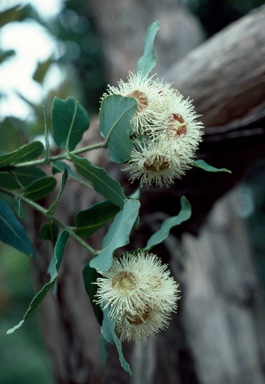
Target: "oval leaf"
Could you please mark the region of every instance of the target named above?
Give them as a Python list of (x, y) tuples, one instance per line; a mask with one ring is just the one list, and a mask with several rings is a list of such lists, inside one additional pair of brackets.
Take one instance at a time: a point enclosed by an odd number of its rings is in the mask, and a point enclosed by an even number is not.
[(53, 136), (55, 142), (59, 148), (68, 151), (72, 151), (80, 141), (84, 132), (89, 128), (89, 117), (87, 113), (84, 108), (80, 105), (78, 101), (73, 98), (67, 98), (66, 100), (62, 100), (58, 98), (55, 98), (53, 103), (52, 112), (52, 118)]
[(109, 156), (112, 161), (118, 163), (126, 162), (129, 159), (132, 147), (132, 141), (130, 138), (130, 134), (131, 130), (130, 123), (137, 110), (138, 105), (136, 99), (129, 97), (124, 97), (117, 95), (112, 95), (105, 98), (102, 103), (99, 117), (100, 121), (100, 130), (103, 137), (107, 140), (107, 144), (109, 151)]
[(188, 201), (185, 197), (181, 197), (181, 209), (178, 215), (173, 217), (171, 217), (165, 220), (158, 231), (150, 237), (145, 248), (143, 249), (148, 250), (149, 250), (154, 246), (160, 243), (165, 240), (168, 236), (170, 231), (174, 226), (179, 225), (183, 222), (187, 220), (191, 217), (191, 207)]
[(103, 314), (100, 307), (95, 301), (95, 297), (97, 290), (97, 286), (98, 285), (94, 284), (96, 280), (100, 275), (99, 274), (95, 269), (90, 267), (88, 263), (84, 268), (83, 271), (83, 276), (85, 288), (88, 295), (96, 317), (100, 325), (102, 324), (103, 318)]
[(11, 171), (4, 171), (0, 172), (0, 185), (6, 188), (11, 189), (16, 189), (24, 187), (28, 185), (33, 182), (33, 181), (42, 177), (46, 176), (45, 172), (43, 171), (39, 168), (31, 167), (27, 167), (29, 168), (20, 168), (14, 169)]
[(113, 260), (113, 252), (118, 248), (128, 244), (129, 240), (130, 233), (135, 222), (138, 216), (140, 206), (140, 202), (137, 200), (130, 200), (125, 200), (123, 209), (117, 214), (106, 235), (103, 240), (103, 248), (101, 252), (94, 258), (90, 262), (90, 266), (102, 272), (106, 271), (111, 267)]
[(40, 178), (47, 176), (45, 172), (41, 169), (36, 167), (25, 167), (21, 168), (18, 168), (14, 170), (12, 170), (12, 174), (14, 174), (20, 184), (24, 187), (28, 186), (30, 184), (34, 181)]
[(45, 176), (31, 183), (25, 190), (23, 194), (26, 197), (31, 200), (38, 200), (43, 198), (49, 194), (53, 191), (56, 185), (56, 181), (53, 177), (49, 176)]
[(65, 168), (63, 173), (61, 183), (59, 192), (56, 199), (52, 205), (50, 207), (47, 212), (47, 214), (51, 214), (55, 209), (56, 208), (61, 197), (68, 177), (68, 173), (66, 168)]
[(2, 171), (4, 172), (0, 172), (0, 186), (9, 189), (16, 189), (20, 188), (20, 186), (16, 177), (15, 176), (15, 175), (8, 171)]
[(54, 248), (58, 237), (59, 229), (58, 225), (54, 223), (45, 223), (41, 226), (40, 231), (39, 241), (40, 240), (50, 240)]
[[(126, 360), (125, 359), (123, 354), (122, 349), (121, 343), (117, 336), (115, 332), (115, 327), (117, 319), (111, 319), (108, 313), (108, 308), (103, 311), (103, 317), (104, 315), (101, 332), (103, 337), (108, 343), (115, 344), (116, 347), (119, 355), (119, 359), (122, 367), (124, 370), (130, 374), (132, 374), (130, 366)], [(106, 358), (106, 349), (104, 348), (101, 350), (104, 352), (102, 356), (103, 360), (103, 362)]]
[(17, 219), (10, 207), (2, 200), (0, 200), (0, 240), (9, 245), (26, 254), (30, 256), (34, 256), (35, 252), (33, 247), (21, 223)]
[(80, 237), (89, 237), (105, 224), (119, 212), (119, 207), (110, 201), (106, 200), (101, 202), (100, 202), (85, 210), (81, 211), (76, 214), (75, 221), (76, 226), (75, 231)]
[(195, 160), (197, 161), (193, 161), (192, 166), (203, 169), (204, 170), (208, 172), (224, 172), (231, 173), (231, 171), (225, 168), (216, 168), (208, 164), (203, 160)]
[(126, 198), (123, 189), (118, 181), (115, 180), (110, 177), (103, 168), (98, 167), (85, 158), (81, 158), (77, 156), (70, 154), (71, 159), (74, 163), (77, 170), (80, 174), (93, 183), (94, 189), (108, 200), (110, 200), (113, 204), (117, 205), (121, 208), (123, 207), (124, 201)]
[(23, 162), (31, 160), (37, 157), (42, 153), (44, 148), (42, 143), (38, 141), (34, 141), (34, 142), (24, 145), (23, 145), (14, 151), (7, 153), (2, 153), (0, 156), (0, 167), (1, 167), (18, 163), (23, 163)]
[(136, 71), (142, 73), (142, 74), (147, 76), (152, 70), (156, 65), (156, 61), (154, 49), (154, 42), (156, 34), (160, 27), (159, 23), (160, 22), (156, 21), (151, 24), (147, 30), (145, 38), (144, 47), (144, 53), (142, 57), (138, 60), (136, 67)]
[(49, 272), (51, 277), (49, 282), (45, 284), (39, 292), (35, 295), (30, 304), (22, 320), (15, 326), (7, 331), (7, 334), (11, 334), (17, 330), (18, 328), (22, 326), (25, 321), (32, 317), (46, 295), (50, 289), (53, 285), (55, 281), (58, 276), (59, 268), (63, 257), (64, 251), (69, 235), (68, 233), (64, 231), (61, 234), (56, 244), (52, 258), (50, 263)]

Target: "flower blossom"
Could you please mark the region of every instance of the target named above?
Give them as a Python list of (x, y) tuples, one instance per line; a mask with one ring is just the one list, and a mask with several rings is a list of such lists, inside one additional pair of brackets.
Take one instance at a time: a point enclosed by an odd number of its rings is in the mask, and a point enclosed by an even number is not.
[(133, 144), (131, 154), (126, 167), (123, 169), (131, 172), (130, 180), (140, 179), (140, 186), (144, 185), (149, 186), (153, 184), (160, 186), (172, 184), (176, 178), (181, 178), (187, 170), (191, 168), (195, 153), (202, 138), (203, 131), (202, 130), (203, 126), (201, 122), (197, 120), (199, 116), (196, 112), (190, 98), (185, 99), (180, 92), (172, 88), (171, 83), (164, 83), (154, 76), (149, 77), (144, 76), (140, 73), (130, 72), (127, 81), (119, 80), (117, 87), (109, 86), (106, 93), (103, 97), (116, 94), (129, 97), (134, 97), (138, 103), (138, 108), (135, 115), (131, 121), (131, 125)]
[(121, 341), (126, 340), (140, 341), (168, 327), (168, 320), (172, 312), (176, 311), (179, 290), (178, 285), (170, 275), (167, 265), (163, 265), (156, 255), (142, 251), (129, 252), (114, 260), (112, 267), (106, 272), (101, 274), (104, 275), (96, 280), (97, 287), (96, 302), (101, 305), (102, 309), (109, 308), (109, 316), (116, 319), (116, 331)]
[(168, 185), (173, 183), (175, 178), (180, 178), (190, 167), (187, 162), (185, 156), (181, 152), (182, 146), (175, 147), (173, 142), (166, 134), (159, 136), (159, 138), (151, 140), (146, 139), (140, 140), (136, 140), (133, 148), (131, 152), (131, 156), (124, 170), (129, 170), (131, 174), (130, 178), (133, 182), (136, 179), (140, 179), (140, 186), (145, 185), (149, 186), (155, 184), (161, 187), (164, 185), (168, 186)]

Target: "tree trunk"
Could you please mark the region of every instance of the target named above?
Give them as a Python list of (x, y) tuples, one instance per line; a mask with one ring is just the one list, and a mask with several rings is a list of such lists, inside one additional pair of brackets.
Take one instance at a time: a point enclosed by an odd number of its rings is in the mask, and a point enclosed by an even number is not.
[(171, 256), (171, 268), (182, 289), (182, 297), (179, 310), (166, 334), (162, 334), (142, 345), (135, 345), (133, 352), (133, 365), (136, 369), (132, 384), (151, 383), (160, 384), (164, 383), (237, 384), (263, 384), (265, 376), (265, 345), (264, 300), (253, 265), (252, 256), (245, 227), (235, 211), (237, 192), (235, 190), (216, 204), (197, 238), (189, 234), (184, 234), (181, 243), (171, 234), (165, 245)]
[[(197, 384), (250, 383), (257, 384), (265, 382), (264, 351), (265, 339), (260, 291), (253, 267), (246, 234), (242, 222), (233, 214), (230, 200), (220, 203), (204, 227), (202, 225), (215, 201), (238, 182), (251, 162), (263, 154), (265, 149), (264, 132), (258, 125), (262, 118), (262, 104), (264, 100), (264, 47), (262, 23), (264, 19), (265, 7), (258, 12), (246, 17), (198, 48), (172, 68), (165, 77), (175, 80), (178, 87), (193, 99), (198, 110), (204, 113), (203, 120), (215, 128), (206, 127), (205, 143), (201, 147), (199, 157), (206, 159), (215, 166), (224, 166), (233, 170), (233, 175), (214, 175), (197, 170), (190, 171), (184, 179), (168, 190), (149, 189), (143, 193), (142, 218), (144, 223), (134, 238), (134, 247), (143, 246), (144, 239), (157, 223), (153, 211), (163, 216), (177, 214), (180, 195), (185, 194), (191, 202), (193, 209), (192, 219), (167, 239), (161, 250), (165, 260), (169, 260), (176, 279), (181, 283), (182, 297), (178, 313), (174, 315), (169, 330), (141, 345), (124, 344), (125, 353), (133, 368), (132, 379), (120, 367), (116, 351), (111, 349), (107, 368), (102, 367), (99, 356), (99, 330), (82, 282), (82, 268), (90, 257), (73, 240), (68, 244), (59, 279), (57, 300), (49, 295), (42, 304), (41, 313), (43, 330), (53, 363), (55, 382), (61, 384), (118, 383), (164, 383)], [(158, 17), (161, 21), (161, 31), (156, 51), (158, 57), (164, 57), (166, 62), (159, 64), (159, 73), (166, 72), (165, 68), (180, 58), (174, 48), (167, 57), (164, 52), (184, 36), (182, 56), (202, 39), (191, 42), (188, 49), (190, 37), (201, 31), (192, 17), (181, 7), (172, 8), (173, 1), (160, 2), (154, 1), (135, 2), (90, 0), (88, 4), (93, 8), (94, 16), (104, 41), (103, 45), (110, 81), (116, 80), (134, 67), (136, 60), (142, 53), (143, 36), (147, 25)], [(90, 206), (97, 199), (72, 182), (64, 192), (59, 212), (66, 224), (71, 224), (75, 213)], [(37, 289), (43, 284), (51, 252), (47, 245), (37, 242), (39, 253), (35, 267)], [(105, 157), (96, 152), (93, 160), (100, 165), (108, 165)], [(102, 232), (91, 240), (96, 249), (100, 249)], [(40, 216), (35, 215), (36, 228), (40, 227)], [(117, 167), (110, 167), (111, 172), (117, 172)], [(189, 233), (200, 234), (197, 238), (192, 237)], [(250, 91), (252, 97), (246, 97)], [(247, 139), (245, 135), (251, 130)]]
[(186, 57), (173, 65), (170, 69), (165, 71), (165, 77), (169, 82), (174, 81), (180, 92), (194, 100), (197, 112), (202, 114), (202, 120), (207, 128), (230, 124), (236, 126), (237, 121), (250, 117), (253, 121), (255, 114), (258, 118), (258, 113), (265, 108), (265, 69), (264, 65), (265, 55), (265, 31), (264, 27), (265, 13), (265, 6), (264, 6), (229, 26), (193, 51)]
[(202, 384), (232, 384), (237, 383), (246, 384), (251, 383), (260, 384), (264, 383), (265, 374), (265, 344), (264, 301), (253, 264), (251, 251), (245, 227), (241, 220), (236, 216), (235, 208), (238, 196), (236, 191), (216, 204), (199, 237), (195, 238), (190, 235), (186, 234), (182, 240), (185, 277), (182, 307), (181, 320), (187, 339), (187, 343), (193, 355), (197, 374)]
[(168, 0), (164, 1), (154, 0), (132, 1), (114, 0), (110, 1), (106, 0), (87, 0), (87, 13), (94, 18), (96, 27), (101, 38), (101, 43), (105, 60), (106, 75), (109, 82), (113, 84), (121, 78), (126, 78), (129, 70), (134, 70), (136, 62), (143, 53), (143, 44), (146, 30), (149, 25), (156, 20), (159, 20), (161, 27), (160, 31), (157, 37), (156, 49), (157, 55), (157, 65), (155, 71), (159, 73), (164, 70), (183, 57), (202, 42), (204, 34), (202, 28), (196, 18), (191, 15), (180, 3), (178, 0)]

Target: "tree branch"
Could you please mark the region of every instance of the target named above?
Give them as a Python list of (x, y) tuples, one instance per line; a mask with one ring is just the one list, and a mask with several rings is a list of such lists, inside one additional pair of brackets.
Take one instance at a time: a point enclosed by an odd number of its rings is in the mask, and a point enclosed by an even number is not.
[(175, 83), (176, 87), (185, 95), (193, 99), (197, 111), (203, 115), (202, 119), (206, 127), (220, 126), (255, 115), (265, 108), (265, 31), (264, 27), (265, 13), (265, 5), (229, 26), (201, 45), (183, 59), (172, 66), (170, 70), (165, 72), (165, 79)]

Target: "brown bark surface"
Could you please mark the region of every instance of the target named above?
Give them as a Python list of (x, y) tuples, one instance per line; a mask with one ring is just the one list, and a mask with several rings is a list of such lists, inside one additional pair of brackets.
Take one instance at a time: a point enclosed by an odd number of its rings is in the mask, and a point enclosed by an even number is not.
[(245, 227), (241, 220), (237, 217), (235, 209), (237, 205), (237, 192), (232, 192), (227, 198), (220, 201), (216, 204), (198, 238), (186, 234), (182, 241), (185, 278), (185, 293), (183, 297), (181, 319), (187, 338), (187, 343), (192, 351), (198, 376), (202, 384), (240, 383), (245, 384), (249, 383), (262, 384), (264, 380), (265, 347), (264, 298), (257, 280), (256, 273), (251, 256), (252, 256)]
[[(134, 373), (132, 379), (121, 369), (115, 349), (111, 351), (107, 368), (101, 367), (98, 342), (99, 330), (83, 287), (82, 268), (89, 257), (73, 240), (68, 244), (58, 284), (58, 299), (47, 297), (41, 308), (42, 321), (45, 338), (51, 354), (56, 382), (62, 384), (117, 383), (182, 383), (222, 384), (226, 383), (259, 384), (265, 381), (264, 352), (265, 339), (262, 318), (260, 293), (242, 223), (232, 213), (232, 204), (218, 207), (217, 212), (203, 230), (201, 227), (215, 201), (238, 182), (251, 162), (263, 155), (265, 147), (262, 111), (264, 99), (264, 24), (265, 7), (241, 20), (198, 48), (176, 64), (166, 73), (167, 66), (178, 60), (178, 56), (168, 58), (165, 52), (168, 46), (174, 47), (176, 40), (187, 27), (199, 32), (198, 25), (189, 15), (185, 24), (184, 10), (173, 6), (168, 0), (163, 11), (162, 2), (154, 1), (137, 2), (90, 0), (88, 4), (93, 10), (102, 37), (109, 77), (112, 81), (124, 76), (128, 69), (132, 69), (142, 52), (143, 35), (147, 25), (156, 18), (163, 20), (156, 50), (157, 56), (165, 59), (158, 69), (168, 79), (174, 80), (179, 89), (194, 100), (197, 109), (204, 113), (203, 120), (207, 125), (204, 143), (201, 147), (199, 157), (207, 160), (212, 165), (231, 168), (234, 174), (210, 174), (196, 169), (189, 171), (186, 177), (167, 190), (150, 189), (143, 194), (142, 223), (134, 239), (133, 247), (142, 246), (146, 238), (158, 224), (160, 218), (178, 214), (180, 195), (186, 195), (193, 206), (192, 219), (166, 241), (165, 247), (160, 248), (165, 261), (171, 260), (172, 271), (182, 286), (182, 298), (178, 314), (174, 315), (169, 331), (142, 345), (134, 346), (125, 344), (125, 353), (132, 365)], [(95, 197), (73, 183), (65, 190), (59, 212), (66, 224), (72, 224), (75, 212), (86, 208), (95, 201)], [(51, 250), (44, 244), (38, 243), (39, 255), (34, 266), (38, 288), (44, 283)], [(105, 157), (96, 152), (94, 160), (97, 164), (107, 164)], [(99, 250), (102, 236), (93, 237), (94, 247)], [(110, 171), (117, 175), (118, 168), (109, 166)], [(40, 217), (35, 215), (36, 229), (40, 223)], [(186, 233), (197, 233), (201, 233), (197, 239)], [(176, 29), (173, 38), (170, 32), (173, 24)], [(182, 23), (176, 23), (180, 11)], [(126, 185), (128, 193), (133, 187)], [(181, 245), (178, 240), (184, 234)], [(194, 41), (188, 49), (194, 48)]]
[(265, 108), (265, 68), (264, 64), (265, 58), (265, 31), (264, 27), (265, 13), (265, 6), (234, 23), (195, 49), (187, 56), (173, 65), (170, 69), (165, 71), (165, 78), (169, 81), (173, 81), (178, 89), (185, 95), (193, 99), (198, 113), (202, 113), (202, 120), (207, 128), (224, 125), (235, 126), (241, 122), (237, 121), (249, 117), (252, 121), (256, 115), (258, 119), (258, 113)]
[[(193, 99), (197, 111), (202, 114), (201, 120), (205, 123), (205, 133), (203, 142), (200, 146), (197, 157), (205, 160), (210, 164), (220, 168), (224, 167), (232, 170), (232, 175), (224, 174), (208, 174), (196, 169), (189, 171), (183, 180), (177, 181), (174, 187), (167, 192), (167, 198), (159, 191), (152, 189), (146, 193), (146, 212), (154, 211), (153, 200), (164, 211), (171, 212), (176, 196), (187, 195), (193, 207), (193, 216), (182, 228), (195, 234), (216, 200), (238, 183), (252, 164), (257, 160), (264, 157), (265, 146), (265, 31), (263, 27), (265, 18), (265, 7), (261, 7), (256, 11), (236, 22), (201, 45), (163, 74), (166, 80), (175, 82), (177, 88), (185, 95)], [(212, 188), (207, 188), (209, 183)]]
[(134, 346), (133, 357), (133, 365), (136, 371), (132, 383), (139, 384), (143, 382), (160, 384), (167, 383), (236, 384), (234, 383), (247, 384), (251, 383), (260, 384), (264, 382), (265, 341), (264, 308), (264, 295), (262, 295), (253, 264), (252, 255), (244, 225), (237, 215), (235, 210), (237, 195), (235, 190), (225, 198), (216, 203), (198, 237), (187, 234), (183, 235), (181, 243), (171, 234), (165, 243), (166, 249), (171, 256), (171, 268), (176, 278), (181, 283), (182, 297), (179, 310), (168, 331), (140, 346)]

